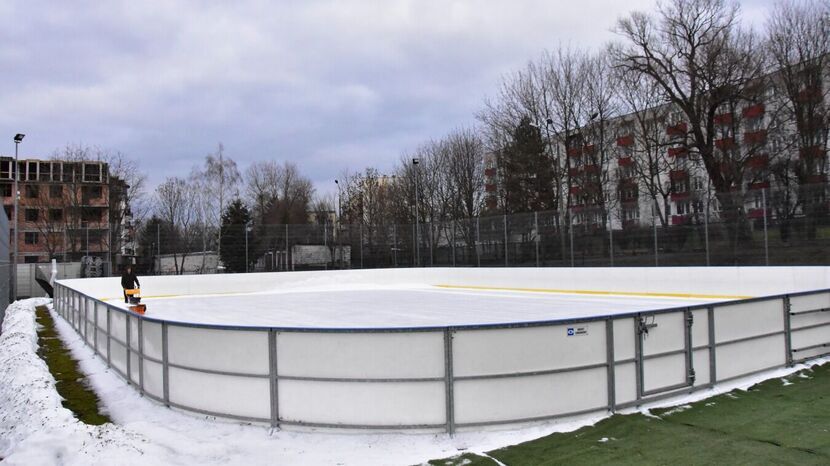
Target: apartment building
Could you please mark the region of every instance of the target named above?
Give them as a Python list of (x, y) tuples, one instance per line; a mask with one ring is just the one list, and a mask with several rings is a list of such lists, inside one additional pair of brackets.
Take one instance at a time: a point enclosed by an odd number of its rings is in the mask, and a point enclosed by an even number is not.
[(14, 201), (13, 193), (14, 179), (18, 175), (19, 194), (18, 233), (14, 233), (14, 225), (10, 223), (11, 237), (18, 241), (19, 263), (47, 262), (54, 258), (63, 261), (77, 261), (86, 256), (100, 257), (104, 262), (133, 253), (133, 236), (126, 194), (128, 187), (124, 181), (109, 175), (107, 163), (98, 161), (67, 161), (34, 159), (20, 160), (16, 165), (13, 157), (0, 157), (0, 190), (5, 211), (11, 221), (13, 217)]
[[(623, 229), (663, 224), (673, 226), (701, 223), (708, 220), (718, 220), (722, 207), (704, 163), (694, 149), (689, 127), (682, 112), (669, 104), (605, 121), (591, 123), (567, 135), (553, 135), (548, 148), (556, 155), (563, 186), (559, 194), (561, 208), (566, 209), (573, 224), (587, 227)], [(714, 118), (712, 133), (717, 166), (708, 168), (721, 171), (731, 184), (729, 189), (747, 218), (774, 220), (776, 213), (769, 198), (782, 190), (809, 187), (810, 205), (829, 210), (827, 120), (806, 118), (812, 132), (805, 139), (803, 130), (797, 131), (795, 122), (786, 120), (785, 96), (776, 95), (772, 87), (755, 90), (756, 99), (725, 106)], [(491, 155), (485, 161), (485, 199), (488, 210), (495, 211), (499, 203), (497, 158)], [(818, 115), (824, 114), (824, 93), (820, 85), (807, 85), (798, 95), (799, 102)], [(804, 202), (794, 204), (795, 215), (807, 215)], [(790, 170), (783, 178), (780, 170)]]

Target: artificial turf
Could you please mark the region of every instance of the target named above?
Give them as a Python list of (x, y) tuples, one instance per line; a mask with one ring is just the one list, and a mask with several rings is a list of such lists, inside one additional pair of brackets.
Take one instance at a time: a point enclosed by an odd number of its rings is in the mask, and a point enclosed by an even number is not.
[[(738, 390), (680, 407), (651, 410), (651, 416), (641, 414), (615, 415), (596, 424), (573, 432), (554, 434), (535, 440), (486, 453), (506, 465), (602, 464), (790, 464), (795, 465), (830, 464), (830, 363), (801, 371), (782, 379), (772, 379), (756, 385), (745, 391)], [(467, 453), (461, 456), (431, 461), (433, 465), (493, 465), (497, 463), (486, 457)]]

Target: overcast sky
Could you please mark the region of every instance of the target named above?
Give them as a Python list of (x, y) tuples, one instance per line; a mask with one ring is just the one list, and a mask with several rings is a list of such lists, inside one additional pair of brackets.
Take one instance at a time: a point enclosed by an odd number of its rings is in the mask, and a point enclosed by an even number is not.
[[(560, 43), (594, 48), (615, 37), (611, 30), (617, 17), (635, 9), (652, 9), (653, 0), (514, 0), (242, 1), (70, 1), (4, 0), (0, 5), (0, 142), (0, 153), (13, 155), (13, 134), (26, 133), (20, 157), (47, 158), (58, 148), (71, 142), (117, 150), (139, 161), (153, 187), (171, 175), (184, 176), (221, 142), (243, 171), (252, 161), (270, 159), (294, 161), (322, 193), (333, 191), (333, 180), (345, 170), (356, 172), (370, 165), (387, 172), (403, 154), (431, 138), (437, 138), (456, 127), (472, 125), (485, 97), (495, 94), (500, 78)], [(743, 1), (745, 19), (762, 19), (764, 0)]]

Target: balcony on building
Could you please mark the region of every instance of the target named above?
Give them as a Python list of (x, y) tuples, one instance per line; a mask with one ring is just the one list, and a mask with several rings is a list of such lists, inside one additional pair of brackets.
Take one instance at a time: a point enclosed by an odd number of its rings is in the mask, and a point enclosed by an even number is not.
[(686, 135), (688, 130), (687, 126), (685, 122), (681, 122), (674, 125), (671, 125), (666, 128), (666, 135), (674, 137), (682, 137)]
[(750, 156), (747, 160), (747, 167), (755, 169), (763, 169), (768, 167), (769, 163), (769, 156), (766, 154), (755, 154), (757, 155)]
[(671, 157), (677, 157), (686, 156), (688, 153), (688, 149), (685, 147), (670, 147), (668, 150), (668, 156)]
[(796, 100), (801, 103), (817, 103), (823, 101), (823, 96), (821, 90), (819, 86), (809, 86), (799, 92), (796, 97)]
[(618, 159), (618, 166), (623, 167), (627, 166), (631, 166), (635, 163), (633, 157), (621, 157), (619, 158)]
[(690, 214), (685, 214), (681, 215), (672, 215), (671, 218), (671, 224), (674, 225), (686, 225), (690, 223), (691, 223), (692, 215)]
[(748, 183), (747, 188), (749, 190), (756, 190), (767, 189), (770, 187), (770, 183), (767, 181), (758, 181), (754, 182)]
[(489, 167), (491, 168), (485, 168), (484, 175), (487, 177), (495, 177), (496, 175), (496, 168)]
[(732, 124), (734, 119), (732, 112), (726, 112), (713, 116), (713, 123), (716, 125), (724, 126)]
[(765, 143), (767, 139), (767, 130), (763, 129), (753, 131), (748, 131), (744, 133), (744, 142), (750, 145), (760, 145)]
[(716, 139), (714, 142), (717, 149), (724, 150), (730, 150), (736, 147), (735, 141), (733, 137), (723, 137), (725, 138)]
[(826, 174), (810, 174), (812, 175), (807, 175), (805, 176), (805, 180), (807, 184), (821, 184), (826, 183), (827, 179), (827, 178)]
[(583, 189), (579, 186), (571, 186), (569, 189), (569, 193), (572, 195), (579, 195), (582, 190)]
[(806, 147), (799, 150), (800, 156), (802, 159), (819, 158), (823, 158), (826, 152), (824, 148), (818, 145)]
[(600, 167), (596, 164), (588, 164), (584, 165), (583, 169), (586, 174), (596, 174), (600, 173)]
[(497, 189), (495, 184), (491, 184), (489, 183), (485, 185), (485, 192), (490, 193), (496, 192)]
[(596, 146), (593, 144), (588, 144), (590, 145), (585, 145), (583, 148), (583, 153), (586, 155), (594, 155), (596, 152)]
[(691, 193), (688, 191), (684, 191), (680, 192), (674, 192), (670, 193), (670, 197), (671, 201), (676, 201), (674, 202), (680, 201), (687, 200), (691, 197)]
[(742, 113), (744, 118), (748, 119), (757, 118), (763, 115), (765, 111), (765, 107), (763, 103), (757, 103), (759, 104), (752, 105), (744, 108)]
[[(763, 218), (764, 216), (764, 209), (760, 208), (750, 208), (747, 212), (747, 218), (752, 219), (756, 219)], [(771, 212), (767, 212), (767, 217), (769, 217)]]
[(574, 158), (578, 158), (582, 156), (583, 151), (582, 147), (569, 147), (566, 152), (568, 156)]
[(689, 177), (688, 172), (688, 171), (684, 169), (678, 169), (676, 170), (670, 170), (669, 174), (670, 180), (681, 180)]
[(568, 170), (568, 175), (572, 177), (578, 176), (580, 174), (581, 170), (581, 168), (577, 166), (578, 167), (570, 167)]
[(616, 142), (618, 146), (623, 147), (632, 146), (634, 143), (634, 136), (629, 134), (630, 135), (626, 135), (618, 137)]

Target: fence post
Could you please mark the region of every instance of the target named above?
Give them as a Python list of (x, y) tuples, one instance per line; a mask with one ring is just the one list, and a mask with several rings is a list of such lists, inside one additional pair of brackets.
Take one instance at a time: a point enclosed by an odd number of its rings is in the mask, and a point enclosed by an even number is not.
[(708, 226), (709, 222), (709, 209), (710, 205), (707, 197), (706, 208), (704, 214), (704, 230), (705, 248), (706, 262), (706, 266), (710, 266), (710, 260), (709, 237), (709, 230)]
[(170, 407), (169, 396), (169, 373), (168, 350), (168, 326), (166, 322), (162, 322), (162, 368), (163, 390), (163, 399), (165, 406)]
[(540, 267), (540, 233), (538, 225), (538, 212), (534, 212), (534, 220), (535, 236), (536, 240), (535, 243), (536, 263), (536, 267)]
[(653, 214), (653, 235), (654, 251), (655, 267), (659, 266), (658, 243), (656, 218)]
[(477, 267), (481, 267), (480, 254), (480, 217), (476, 217), (476, 236), (475, 247), (476, 255)]
[(572, 212), (573, 211), (569, 210), (568, 215), (569, 231), (570, 249), (570, 257), (571, 267), (575, 267), (574, 256), (574, 250), (573, 227), (573, 217)]
[(707, 309), (708, 333), (709, 353), (709, 367), (710, 385), (714, 386), (717, 380), (716, 369), (716, 349), (715, 334), (714, 311), (714, 306), (709, 306)]
[(611, 413), (615, 412), (616, 408), (615, 393), (615, 362), (613, 320), (609, 318), (605, 320), (606, 328), (606, 354), (607, 374), (608, 408)]
[(783, 303), (785, 342), (785, 358), (786, 366), (790, 368), (793, 364), (792, 351), (791, 317), (791, 301), (789, 295), (783, 297)]
[(144, 354), (143, 331), (143, 318), (139, 316), (138, 319), (138, 356), (139, 378), (139, 391), (142, 396), (144, 393), (144, 385), (143, 364)]
[(506, 214), (503, 215), (504, 233), (504, 253), (505, 267), (509, 267), (508, 250), (508, 240), (507, 221)]
[(768, 227), (767, 212), (766, 193), (765, 195), (766, 189), (762, 189), (762, 200), (763, 216), (764, 238), (765, 260), (765, 265), (769, 267), (769, 260), (768, 237)]
[(107, 340), (106, 345), (107, 353), (106, 360), (108, 369), (111, 368), (111, 313), (110, 308), (108, 305), (106, 308), (106, 323), (107, 329), (106, 334)]
[(446, 432), (451, 436), (454, 435), (455, 424), (454, 417), (454, 395), (453, 362), (452, 346), (453, 332), (448, 328), (444, 328), (444, 355), (445, 379)]
[(271, 410), (270, 411), (271, 421), (271, 428), (279, 428), (279, 403), (278, 380), (277, 349), (276, 338), (277, 340), (277, 332), (273, 329), (268, 330), (269, 358), (269, 373), (270, 395)]
[(608, 219), (609, 231), (609, 240), (610, 262), (610, 266), (614, 268), (614, 254), (613, 231), (613, 227), (612, 222), (610, 214)]
[(95, 353), (99, 354), (98, 341), (98, 306), (96, 301), (93, 304), (94, 313), (93, 311), (94, 322), (93, 329), (93, 334), (94, 342), (93, 346)]
[(130, 319), (131, 319), (129, 314), (125, 314), (125, 318), (126, 350), (126, 377), (128, 385), (132, 385), (131, 362), (131, 326)]

